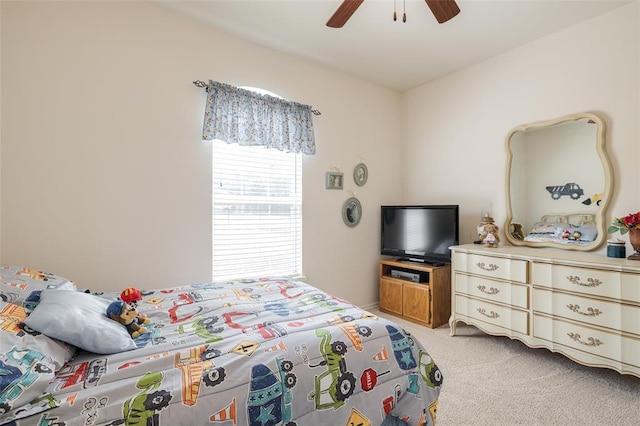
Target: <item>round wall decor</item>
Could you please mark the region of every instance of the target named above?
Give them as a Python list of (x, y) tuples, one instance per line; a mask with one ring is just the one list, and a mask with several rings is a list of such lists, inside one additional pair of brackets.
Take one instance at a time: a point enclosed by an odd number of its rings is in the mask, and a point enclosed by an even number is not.
[(368, 178), (368, 170), (365, 164), (363, 163), (359, 163), (359, 164), (355, 166), (354, 171), (354, 175), (353, 173), (355, 183), (359, 186), (363, 186), (366, 182)]
[(355, 227), (360, 221), (362, 214), (362, 208), (360, 203), (358, 199), (354, 197), (351, 197), (344, 202), (342, 214), (344, 222), (347, 226), (351, 227)]

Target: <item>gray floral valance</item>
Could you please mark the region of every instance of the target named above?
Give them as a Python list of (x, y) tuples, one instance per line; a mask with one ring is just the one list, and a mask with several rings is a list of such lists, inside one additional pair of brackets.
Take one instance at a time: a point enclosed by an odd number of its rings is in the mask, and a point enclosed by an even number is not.
[(226, 84), (209, 80), (206, 85), (207, 95), (203, 127), (203, 140), (219, 139), (229, 143), (237, 143), (241, 145), (259, 145), (284, 151), (307, 154), (315, 154), (315, 140), (312, 119), (313, 110), (310, 106), (301, 104), (239, 88)]

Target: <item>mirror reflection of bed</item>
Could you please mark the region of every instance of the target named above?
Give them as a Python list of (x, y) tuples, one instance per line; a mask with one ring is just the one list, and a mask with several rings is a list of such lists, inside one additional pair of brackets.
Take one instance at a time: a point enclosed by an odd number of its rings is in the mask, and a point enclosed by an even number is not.
[(574, 214), (551, 214), (543, 215), (538, 222), (534, 223), (528, 234), (524, 237), (524, 241), (535, 242), (542, 242), (572, 245), (583, 245), (592, 244), (598, 235), (594, 213), (576, 213)]

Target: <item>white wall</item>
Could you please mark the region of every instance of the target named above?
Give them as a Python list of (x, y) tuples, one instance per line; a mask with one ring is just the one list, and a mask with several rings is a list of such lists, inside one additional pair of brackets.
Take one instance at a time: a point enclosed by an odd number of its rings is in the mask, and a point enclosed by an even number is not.
[[(327, 68), (221, 34), (199, 22), (154, 4), (139, 2), (1, 2), (2, 36), (1, 245), (2, 263), (27, 265), (68, 277), (80, 286), (98, 290), (118, 290), (128, 286), (151, 288), (207, 281), (211, 280), (211, 148), (200, 136), (205, 93), (191, 81), (211, 79), (233, 84), (260, 87), (321, 110), (322, 115), (314, 119), (319, 154), (303, 159), (303, 270), (312, 284), (364, 306), (378, 301), (377, 266), (379, 247), (379, 204), (399, 201), (399, 94)], [(346, 228), (341, 219), (341, 206), (356, 187), (350, 177), (361, 156), (370, 170), (368, 183), (356, 191), (365, 213), (357, 228)], [(344, 191), (324, 190), (324, 175), (333, 165), (339, 165), (347, 178)]]
[(402, 127), (407, 130), (402, 139), (404, 166), (404, 198), (406, 202), (448, 202), (461, 204), (462, 242), (469, 243), (476, 238), (475, 228), (483, 207), (489, 206), (497, 224), (503, 224), (506, 217), (505, 191), (506, 137), (509, 131), (517, 126), (580, 112), (594, 112), (605, 121), (607, 144), (614, 172), (614, 194), (607, 219), (640, 210), (639, 168), (640, 152), (639, 104), (640, 82), (640, 4), (634, 3), (605, 15), (528, 44), (509, 52), (405, 93), (401, 106)]
[[(640, 210), (637, 161), (640, 131), (639, 6), (633, 4), (400, 95), (330, 69), (218, 33), (207, 26), (156, 5), (137, 2), (20, 2), (0, 2), (1, 32), (0, 250), (2, 263), (25, 264), (72, 278), (81, 286), (115, 291), (131, 284), (145, 289), (211, 280), (210, 184), (210, 147), (199, 137), (205, 93), (190, 82), (197, 79), (212, 79), (232, 84), (262, 87), (323, 111), (315, 120), (318, 155), (304, 158), (304, 214), (303, 269), (312, 284), (364, 306), (377, 302), (378, 206), (387, 203), (459, 203), (462, 209), (463, 243), (473, 240), (481, 208), (489, 208), (499, 224), (504, 221), (505, 136), (514, 126), (583, 111), (597, 112), (607, 123), (606, 135), (615, 174), (614, 197), (609, 216)], [(324, 190), (324, 171), (337, 164), (349, 178), (360, 156), (369, 167), (369, 182), (359, 189), (348, 178), (344, 191)], [(352, 230), (342, 223), (341, 206), (354, 189), (364, 208), (362, 223)], [(397, 154), (401, 138), (404, 156)]]

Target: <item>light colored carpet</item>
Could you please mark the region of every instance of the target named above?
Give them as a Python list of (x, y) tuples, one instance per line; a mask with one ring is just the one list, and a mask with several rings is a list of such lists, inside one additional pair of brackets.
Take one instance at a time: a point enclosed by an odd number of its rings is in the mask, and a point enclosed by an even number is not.
[(436, 362), (443, 374), (444, 380), (440, 396), (437, 415), (437, 426), (532, 425), (604, 425), (640, 425), (640, 378), (628, 375), (622, 375), (610, 369), (587, 367), (577, 364), (564, 356), (545, 349), (529, 348), (521, 342), (504, 337), (490, 336), (473, 327), (458, 322), (455, 337), (449, 336), (449, 326), (445, 325), (433, 330), (378, 311), (373, 311), (379, 316), (391, 319), (402, 326), (424, 345)]

